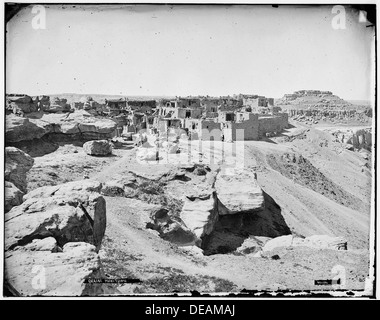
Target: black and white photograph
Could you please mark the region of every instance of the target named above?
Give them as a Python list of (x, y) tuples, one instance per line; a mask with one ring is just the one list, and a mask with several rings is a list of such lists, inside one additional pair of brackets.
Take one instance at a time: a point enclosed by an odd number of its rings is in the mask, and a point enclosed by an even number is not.
[[(342, 4), (114, 3), (46, 3), (4, 2), (4, 28), (3, 183), (3, 298), (159, 297), (163, 298), (204, 296), (220, 299), (228, 297), (258, 298), (264, 296), (369, 299), (376, 296), (376, 37), (376, 3)], [(227, 304), (195, 306), (185, 312), (195, 315), (212, 314), (235, 315), (235, 306)], [(148, 315), (167, 313), (168, 317), (180, 317), (181, 309), (161, 309), (153, 305), (144, 311)]]

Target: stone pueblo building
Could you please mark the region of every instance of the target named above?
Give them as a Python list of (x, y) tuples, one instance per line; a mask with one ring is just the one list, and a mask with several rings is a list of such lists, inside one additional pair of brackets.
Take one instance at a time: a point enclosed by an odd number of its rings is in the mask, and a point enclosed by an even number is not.
[(220, 141), (253, 140), (258, 140), (263, 137), (270, 135), (274, 135), (280, 132), (288, 126), (288, 114), (279, 112), (278, 108), (274, 107), (273, 98), (266, 98), (262, 96), (252, 95), (241, 95), (233, 97), (207, 98), (177, 98), (176, 100), (164, 101), (159, 105), (153, 126), (161, 133), (166, 133), (171, 130), (177, 131), (184, 130), (191, 139), (211, 140)]

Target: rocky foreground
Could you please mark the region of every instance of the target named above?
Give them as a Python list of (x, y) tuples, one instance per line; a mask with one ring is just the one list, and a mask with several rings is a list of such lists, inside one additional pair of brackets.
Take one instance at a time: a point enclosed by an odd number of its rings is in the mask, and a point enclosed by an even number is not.
[[(252, 290), (330, 290), (338, 287), (314, 285), (317, 279), (330, 279), (336, 275), (336, 266), (342, 266), (345, 280), (343, 289), (364, 291), (369, 275), (369, 227), (371, 183), (371, 154), (367, 149), (347, 148), (348, 143), (325, 131), (295, 127), (283, 136), (273, 138), (271, 143), (263, 141), (244, 143), (244, 167), (235, 166), (224, 155), (227, 144), (215, 141), (214, 145), (180, 140), (175, 153), (168, 153), (169, 146), (160, 148), (158, 158), (144, 160), (139, 156), (145, 147), (134, 147), (133, 142), (121, 140), (113, 144), (106, 140), (85, 142), (77, 139), (84, 133), (73, 132), (71, 143), (57, 138), (56, 134), (70, 135), (65, 129), (68, 124), (60, 113), (55, 121), (59, 129), (52, 130), (53, 125), (30, 120), (38, 128), (51, 128), (44, 133), (49, 139), (34, 140), (37, 152), (32, 157), (25, 152), (29, 148), (20, 141), (14, 141), (23, 151), (14, 146), (6, 148), (5, 276), (9, 295), (126, 295), (182, 292), (248, 292)], [(72, 128), (80, 128), (85, 118), (70, 115)], [(125, 280), (124, 283), (92, 283), (91, 279)], [(13, 124), (19, 121), (12, 115), (9, 120)], [(92, 126), (104, 126), (93, 121)]]

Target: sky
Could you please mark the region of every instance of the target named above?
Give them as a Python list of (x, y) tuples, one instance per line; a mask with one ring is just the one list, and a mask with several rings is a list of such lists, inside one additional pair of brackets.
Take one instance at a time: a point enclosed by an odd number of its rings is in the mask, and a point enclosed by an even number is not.
[(50, 6), (45, 6), (46, 20), (45, 28), (34, 28), (39, 12), (33, 12), (32, 6), (23, 9), (8, 22), (6, 40), (6, 92), (34, 95), (66, 93), (144, 96), (165, 95), (169, 96), (255, 94), (278, 98), (287, 93), (305, 89), (328, 90), (347, 100), (370, 100), (373, 94), (374, 62), (374, 27), (365, 27), (371, 23), (359, 21), (359, 13), (345, 6), (345, 29), (333, 29), (332, 19), (342, 12), (332, 12), (332, 6), (309, 7), (281, 6), (277, 8), (270, 6), (179, 6), (154, 5), (142, 6)]

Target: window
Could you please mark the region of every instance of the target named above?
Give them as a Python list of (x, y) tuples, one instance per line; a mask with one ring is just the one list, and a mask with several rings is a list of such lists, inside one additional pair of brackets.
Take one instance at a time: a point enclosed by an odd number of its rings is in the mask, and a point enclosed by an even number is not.
[(226, 114), (226, 121), (233, 121), (234, 117), (234, 115), (232, 114)]

